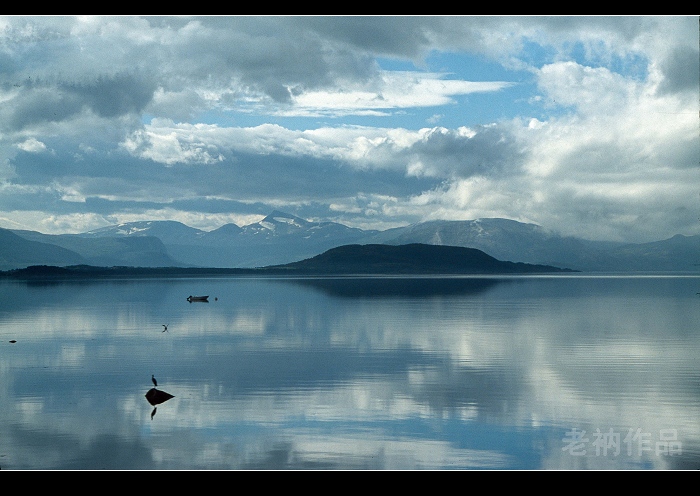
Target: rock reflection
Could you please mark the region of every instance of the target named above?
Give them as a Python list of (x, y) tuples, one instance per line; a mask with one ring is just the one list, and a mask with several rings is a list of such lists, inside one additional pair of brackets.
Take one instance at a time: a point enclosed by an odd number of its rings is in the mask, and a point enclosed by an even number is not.
[[(151, 420), (153, 419), (156, 413), (157, 409), (157, 405), (161, 404), (169, 400), (174, 397), (174, 396), (166, 392), (159, 390), (154, 387), (147, 392), (145, 396), (149, 403), (154, 406), (154, 408), (151, 413)], [(155, 385), (155, 379), (154, 382)]]

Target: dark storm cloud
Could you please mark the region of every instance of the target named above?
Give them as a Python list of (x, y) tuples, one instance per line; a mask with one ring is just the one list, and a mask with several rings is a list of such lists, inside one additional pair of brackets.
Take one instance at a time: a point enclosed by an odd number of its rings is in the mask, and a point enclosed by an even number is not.
[(60, 82), (56, 84), (49, 84), (44, 82), (24, 83), (15, 98), (0, 111), (4, 124), (0, 124), (8, 131), (18, 131), (33, 125), (51, 122), (59, 122), (73, 117), (88, 109), (101, 118), (112, 118), (131, 113), (140, 113), (152, 99), (156, 84), (146, 78), (125, 74), (111, 76), (101, 75), (93, 80), (78, 83)]
[[(525, 17), (519, 17), (515, 19), (518, 23), (522, 22), (524, 26), (535, 26), (549, 31), (555, 34), (568, 34), (585, 30), (607, 31), (628, 40), (633, 39), (642, 34), (654, 23), (653, 19), (636, 16), (529, 16)], [(510, 22), (511, 18), (497, 18), (501, 22)]]
[(465, 136), (458, 131), (441, 128), (435, 128), (423, 139), (419, 141), (401, 155), (411, 160), (419, 160), (425, 167), (425, 173), (446, 178), (465, 178), (477, 175), (484, 176), (496, 176), (516, 172), (522, 164), (525, 155), (515, 138), (503, 129), (496, 126), (479, 126), (474, 129), (474, 136)]
[[(146, 46), (147, 52), (156, 57), (162, 77), (160, 84), (167, 90), (180, 91), (185, 81), (194, 81), (224, 88), (234, 82), (241, 82), (247, 91), (259, 91), (279, 103), (290, 103), (290, 95), (305, 89), (335, 88), (343, 82), (368, 83), (379, 75), (376, 56), (396, 57), (418, 61), (427, 54), (450, 19), (438, 17), (369, 17), (361, 16), (339, 17), (199, 17), (183, 19), (149, 19), (151, 26), (168, 31), (168, 47)], [(478, 19), (462, 18), (459, 25), (463, 33), (483, 29)]]
[(697, 92), (700, 79), (700, 52), (698, 48), (686, 47), (676, 47), (670, 54), (661, 65), (664, 77), (664, 81), (660, 84), (659, 91), (662, 93), (670, 93), (689, 90)]
[[(191, 24), (180, 27), (172, 47), (178, 61), (177, 67), (166, 63), (163, 69), (187, 77), (226, 86), (233, 80), (239, 81), (249, 89), (262, 92), (276, 102), (287, 103), (297, 87), (308, 88), (319, 88), (334, 84), (338, 76), (352, 79), (365, 78), (376, 69), (373, 59), (369, 55), (329, 42), (296, 18), (257, 17), (249, 18), (207, 18), (192, 19)], [(163, 87), (170, 88), (173, 83), (163, 79)]]
[(77, 96), (64, 92), (59, 92), (49, 88), (37, 88), (23, 91), (12, 101), (12, 105), (7, 105), (0, 109), (1, 122), (0, 126), (7, 132), (18, 131), (32, 125), (50, 122), (57, 122), (74, 116), (81, 111), (83, 103)]
[(142, 111), (151, 100), (156, 87), (154, 82), (146, 78), (128, 74), (119, 74), (112, 76), (100, 75), (92, 81), (71, 84), (65, 83), (58, 87), (67, 93), (76, 97), (81, 102), (101, 117), (117, 117), (129, 113), (137, 113)]
[(430, 44), (429, 32), (438, 30), (442, 23), (441, 17), (415, 17), (353, 16), (349, 17), (305, 17), (295, 18), (293, 22), (303, 28), (312, 30), (322, 35), (326, 39), (339, 41), (367, 51), (383, 54), (399, 55), (408, 58), (418, 57)]

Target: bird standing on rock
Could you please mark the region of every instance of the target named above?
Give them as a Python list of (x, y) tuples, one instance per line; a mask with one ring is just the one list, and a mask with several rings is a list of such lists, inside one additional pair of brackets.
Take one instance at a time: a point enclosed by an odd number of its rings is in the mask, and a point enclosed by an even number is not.
[(152, 376), (152, 381), (155, 387), (156, 386), (157, 388), (157, 382), (153, 374)]

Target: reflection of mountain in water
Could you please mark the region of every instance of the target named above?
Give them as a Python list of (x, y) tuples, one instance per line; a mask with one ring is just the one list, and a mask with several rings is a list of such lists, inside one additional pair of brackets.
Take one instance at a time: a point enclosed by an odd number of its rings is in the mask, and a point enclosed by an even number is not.
[(477, 294), (485, 291), (504, 281), (494, 278), (427, 277), (423, 278), (405, 277), (351, 277), (349, 278), (315, 278), (286, 280), (285, 281), (310, 287), (324, 292), (331, 296), (352, 298), (363, 297), (422, 297)]

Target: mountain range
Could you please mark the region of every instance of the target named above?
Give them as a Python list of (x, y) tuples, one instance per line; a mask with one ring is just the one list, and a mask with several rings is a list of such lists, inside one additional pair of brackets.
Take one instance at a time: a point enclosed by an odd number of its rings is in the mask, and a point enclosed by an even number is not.
[(647, 243), (628, 243), (595, 241), (563, 236), (548, 231), (538, 225), (496, 218), (461, 221), (430, 221), (382, 231), (353, 228), (331, 221), (308, 221), (280, 211), (274, 211), (262, 220), (242, 227), (230, 223), (211, 231), (203, 231), (175, 221), (141, 221), (110, 226), (78, 234), (49, 235), (33, 231), (0, 229), (0, 271), (36, 265), (51, 265), (62, 266), (82, 264), (100, 266), (250, 268), (286, 264), (311, 258), (339, 246), (377, 244), (386, 245), (423, 244), (475, 248), (501, 261), (546, 265), (583, 271), (614, 272), (665, 271), (700, 272), (700, 235), (691, 236), (677, 235), (671, 238)]

